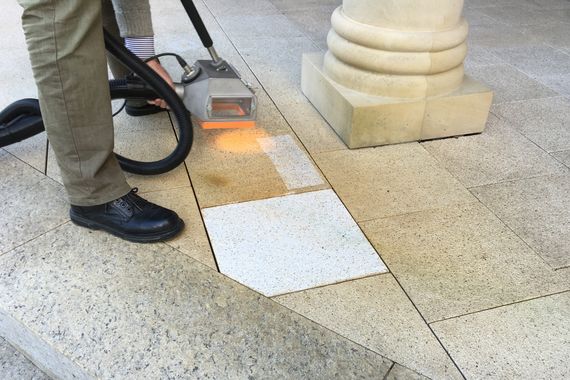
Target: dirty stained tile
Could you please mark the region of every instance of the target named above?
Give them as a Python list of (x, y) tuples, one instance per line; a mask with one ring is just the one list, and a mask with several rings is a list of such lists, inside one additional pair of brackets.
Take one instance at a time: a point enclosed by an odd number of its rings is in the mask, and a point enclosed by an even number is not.
[(316, 163), (357, 221), (361, 221), (465, 203), (476, 202), (475, 198), (450, 174), (418, 143), (411, 143), (373, 148), (327, 152), (314, 155)]
[(457, 316), (557, 292), (567, 289), (568, 283), (484, 205), (476, 203), (375, 220), (361, 224), (364, 231), (420, 312), (430, 322)]
[(204, 209), (203, 213), (205, 223), (219, 267), (221, 272), (241, 283), (268, 296), (272, 296), (385, 272), (386, 268), (375, 251), (370, 245), (350, 215), (332, 190), (325, 190)]
[(283, 195), (289, 192), (280, 175), (270, 159), (261, 148), (257, 139), (272, 136), (262, 128), (257, 129), (219, 130), (197, 130), (194, 146), (186, 161), (197, 197), (201, 207), (210, 207), (230, 203), (234, 203)]
[(462, 377), (452, 361), (408, 298), (390, 273), (376, 276), (280, 296), (274, 298), (277, 302), (318, 323), (374, 351), (433, 379), (461, 379)]
[(467, 378), (478, 379), (488, 378), (505, 379), (565, 379), (570, 377), (570, 353), (568, 346), (570, 339), (570, 330), (567, 325), (570, 318), (570, 292), (545, 297), (432, 324), (434, 330), (464, 373)]

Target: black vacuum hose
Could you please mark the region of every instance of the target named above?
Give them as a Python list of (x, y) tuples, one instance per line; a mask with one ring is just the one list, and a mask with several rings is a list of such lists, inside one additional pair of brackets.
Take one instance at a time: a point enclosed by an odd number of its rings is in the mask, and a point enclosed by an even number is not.
[(105, 29), (104, 34), (106, 50), (137, 75), (156, 92), (156, 98), (161, 98), (168, 104), (177, 122), (178, 130), (178, 144), (172, 153), (165, 158), (154, 162), (144, 162), (132, 160), (117, 154), (117, 157), (123, 169), (129, 172), (136, 174), (151, 175), (164, 173), (173, 169), (182, 164), (189, 153), (193, 142), (193, 133), (190, 115), (186, 109), (183, 102), (169, 84), (164, 81), (158, 74), (145, 63), (133, 54), (109, 33)]
[[(113, 99), (145, 99), (150, 100), (158, 98), (164, 99), (172, 111), (177, 122), (178, 130), (178, 143), (174, 151), (164, 159), (152, 162), (145, 162), (133, 160), (116, 154), (118, 160), (123, 170), (136, 174), (149, 175), (160, 174), (170, 171), (183, 163), (191, 148), (193, 140), (193, 133), (190, 115), (181, 100), (176, 93), (155, 71), (133, 54), (111, 35), (105, 31), (105, 44), (108, 51), (133, 72), (141, 78), (113, 80), (109, 81), (111, 97)], [(26, 139), (42, 132), (44, 129), (38, 99), (23, 99), (13, 103), (0, 112), (0, 148)]]

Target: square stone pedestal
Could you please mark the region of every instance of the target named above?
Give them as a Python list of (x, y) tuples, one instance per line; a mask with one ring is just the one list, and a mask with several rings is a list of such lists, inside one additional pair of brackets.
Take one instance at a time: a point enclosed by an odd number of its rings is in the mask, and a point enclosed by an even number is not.
[(478, 82), (466, 76), (462, 86), (454, 92), (441, 96), (422, 99), (410, 99), (379, 97), (355, 91), (338, 84), (323, 73), (323, 53), (304, 54), (302, 69), (302, 91), (328, 122), (349, 148), (367, 147), (477, 133), (484, 131), (492, 100), (492, 91)]

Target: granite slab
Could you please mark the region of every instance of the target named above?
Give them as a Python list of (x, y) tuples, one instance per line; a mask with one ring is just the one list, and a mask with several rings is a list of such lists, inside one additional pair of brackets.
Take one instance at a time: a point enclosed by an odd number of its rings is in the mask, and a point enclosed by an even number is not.
[(35, 349), (33, 361), (40, 366), (48, 364), (55, 375), (89, 379), (194, 378), (273, 378), (281, 379), (382, 378), (393, 363), (321, 327), (244, 287), (164, 244), (130, 244), (108, 235), (103, 236), (80, 229), (69, 223), (27, 244), (0, 258), (0, 311), (0, 333), (12, 342), (32, 334), (43, 349)]
[(324, 190), (203, 209), (204, 220), (220, 270), (223, 274), (268, 296), (272, 296), (385, 272), (386, 268), (353, 219), (332, 190)]
[(462, 369), (467, 378), (480, 379), (484, 378), (495, 379), (565, 379), (570, 377), (570, 351), (569, 347), (570, 337), (569, 321), (570, 317), (570, 292), (554, 295), (432, 324), (434, 330)]
[(567, 290), (570, 284), (548, 265), (497, 217), (482, 204), (476, 203), (375, 220), (361, 224), (365, 232), (392, 272), (425, 319), (430, 322), (470, 313), (536, 297)]
[(570, 175), (562, 175), (560, 176), (543, 176), (529, 179), (473, 188), (472, 192), (521, 238), (531, 247), (550, 265), (554, 268), (570, 266), (570, 196), (568, 190), (570, 186)]
[(461, 374), (425, 322), (391, 274), (385, 274), (276, 297), (275, 300), (304, 316), (392, 360), (433, 379), (462, 379)]
[(552, 156), (570, 168), (570, 150), (567, 150), (563, 151), (552, 153)]
[(0, 150), (0, 203), (2, 211), (0, 215), (0, 255), (60, 225), (68, 220), (68, 206), (65, 193), (62, 187), (36, 170), (2, 150)]

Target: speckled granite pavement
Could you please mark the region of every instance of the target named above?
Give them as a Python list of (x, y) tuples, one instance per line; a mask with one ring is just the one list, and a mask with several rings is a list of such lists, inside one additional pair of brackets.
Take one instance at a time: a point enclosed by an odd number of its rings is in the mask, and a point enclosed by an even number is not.
[[(487, 130), (482, 135), (349, 151), (299, 90), (301, 54), (325, 48), (331, 13), (341, 0), (195, 0), (219, 50), (256, 89), (260, 103), (256, 130), (196, 130), (194, 147), (184, 166), (157, 177), (128, 176), (131, 184), (140, 188), (147, 198), (180, 211), (188, 227), (181, 236), (165, 244), (138, 246), (70, 225), (58, 168), (43, 134), (0, 151), (0, 334), (54, 378), (174, 378), (355, 378), (390, 379), (569, 378), (568, 293), (570, 289), (569, 235), (570, 111), (568, 64), (570, 56), (569, 2), (565, 0), (465, 0), (465, 14), (471, 25), (467, 70), (497, 92)], [(0, 67), (0, 109), (15, 99), (35, 96), (16, 1), (3, 4), (0, 19), (0, 48), (11, 55)], [(116, 117), (116, 150), (134, 158), (157, 158), (167, 153), (176, 138), (166, 115), (137, 119)], [(189, 58), (207, 57), (177, 0), (152, 0), (158, 51), (176, 51)], [(0, 378), (45, 378), (27, 359), (2, 342), (0, 349)], [(329, 194), (341, 218), (328, 216), (311, 201), (294, 205), (308, 214), (282, 216), (294, 199)], [(243, 286), (238, 281), (267, 294), (281, 294), (271, 300)], [(239, 217), (242, 209), (256, 210), (246, 221)], [(177, 70), (173, 61), (163, 61), (170, 70)], [(292, 251), (287, 237), (297, 238)], [(229, 217), (235, 226), (223, 228)], [(281, 207), (259, 207), (281, 202)]]

